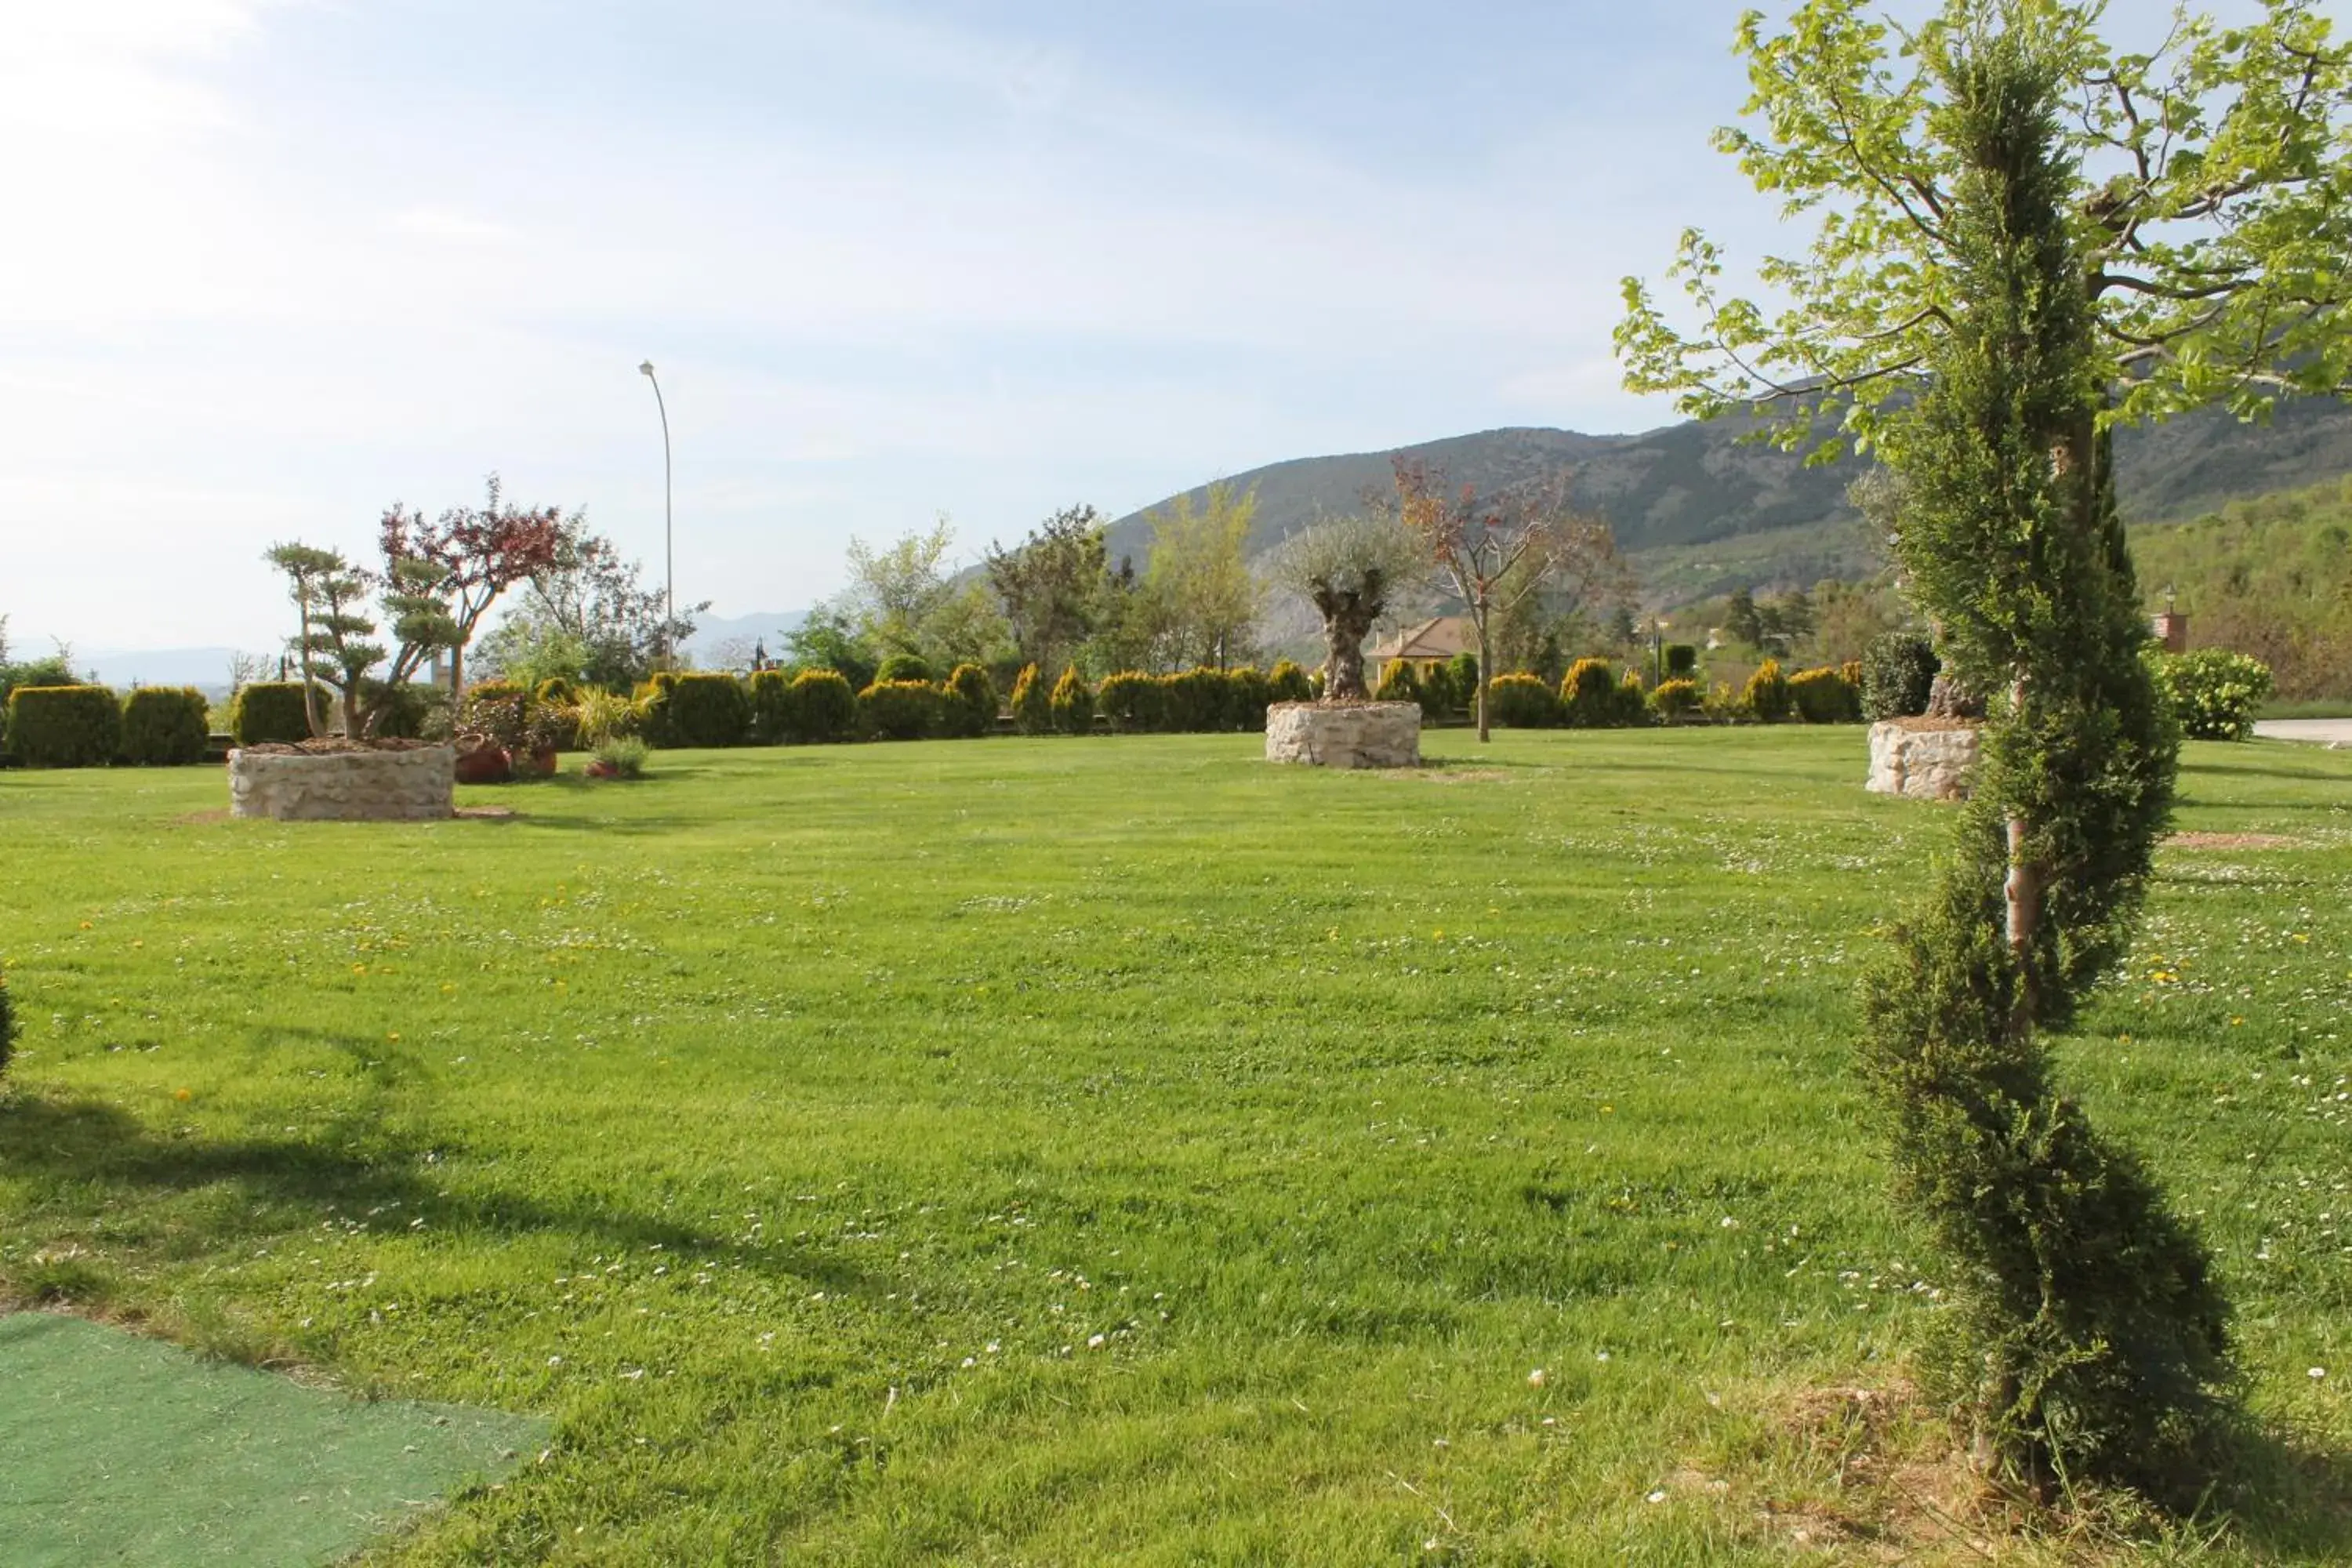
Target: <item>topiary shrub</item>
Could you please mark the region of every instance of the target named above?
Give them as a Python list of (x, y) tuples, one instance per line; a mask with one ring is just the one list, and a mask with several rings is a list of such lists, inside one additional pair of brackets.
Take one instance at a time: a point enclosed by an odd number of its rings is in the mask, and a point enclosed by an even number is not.
[(677, 677), (667, 694), (665, 722), (665, 745), (685, 748), (721, 748), (743, 745), (749, 737), (751, 720), (751, 700), (741, 680), (724, 672), (686, 672)]
[(35, 768), (97, 767), (110, 765), (121, 752), (122, 740), (122, 708), (114, 691), (103, 686), (79, 685), (57, 687), (18, 687), (10, 693), (7, 729), (12, 752), (24, 766)]
[(1615, 704), (1612, 722), (1621, 727), (1640, 727), (1649, 722), (1645, 687), (1638, 672), (1628, 669), (1619, 683), (1615, 692)]
[(1862, 661), (1860, 701), (1864, 716), (1874, 721), (1925, 713), (1934, 679), (1941, 667), (1931, 640), (1917, 633), (1898, 631), (1883, 634), (1870, 642)]
[(296, 742), (310, 737), (304, 709), (303, 688), (300, 682), (254, 682), (238, 689), (230, 705), (229, 724), (232, 739), (238, 746)]
[(1751, 675), (1742, 694), (1742, 705), (1749, 715), (1760, 722), (1777, 722), (1788, 717), (1792, 706), (1789, 681), (1776, 659), (1767, 658)]
[(203, 763), (209, 737), (209, 702), (199, 689), (184, 688), (143, 688), (131, 692), (122, 705), (121, 759), (134, 765), (189, 765)]
[(974, 738), (983, 735), (994, 726), (999, 710), (994, 685), (985, 670), (975, 664), (957, 665), (941, 689), (940, 732), (952, 738)]
[(885, 658), (878, 666), (872, 685), (913, 682), (929, 684), (936, 679), (932, 667), (919, 656), (899, 652)]
[(1232, 728), (1232, 691), (1230, 679), (1223, 669), (1199, 668), (1162, 678), (1162, 714), (1160, 727), (1171, 731), (1194, 732), (1218, 732)]
[(1695, 681), (1698, 662), (1699, 650), (1696, 646), (1686, 643), (1666, 644), (1664, 649), (1664, 673), (1668, 680), (1680, 679)]
[(1024, 667), (1013, 685), (1010, 704), (1015, 729), (1024, 736), (1049, 733), (1055, 726), (1050, 688), (1040, 673), (1038, 667), (1033, 662)]
[(1228, 672), (1233, 726), (1245, 731), (1263, 731), (1267, 710), (1273, 700), (1271, 682), (1266, 675), (1252, 667), (1243, 667)]
[(1391, 658), (1383, 666), (1381, 678), (1373, 691), (1373, 699), (1378, 701), (1423, 703), (1423, 692), (1416, 670), (1410, 662), (1402, 658)]
[(747, 684), (751, 739), (759, 745), (776, 745), (794, 737), (799, 728), (799, 694), (793, 677), (782, 670), (765, 669), (753, 672)]
[(1433, 660), (1422, 666), (1417, 672), (1424, 722), (1432, 722), (1450, 717), (1461, 704), (1461, 694), (1455, 689), (1448, 664)]
[(1277, 661), (1269, 671), (1270, 703), (1311, 701), (1315, 695), (1312, 682), (1307, 671), (1292, 660), (1286, 658)]
[(866, 733), (884, 740), (914, 740), (929, 735), (939, 728), (943, 706), (939, 689), (921, 680), (877, 681), (856, 695), (859, 721)]
[(835, 742), (851, 739), (859, 724), (859, 710), (856, 695), (845, 676), (830, 668), (804, 670), (792, 681), (793, 698), (791, 710), (793, 726), (787, 733), (787, 739), (812, 743)]
[(2150, 653), (2147, 659), (2151, 674), (2187, 737), (2204, 740), (2242, 741), (2251, 737), (2256, 711), (2273, 689), (2273, 674), (2266, 665), (2249, 656), (2216, 647), (2177, 654)]
[(1066, 669), (1053, 689), (1049, 700), (1055, 728), (1066, 734), (1082, 735), (1091, 732), (1095, 712), (1093, 695), (1075, 668)]
[(1577, 659), (1564, 677), (1559, 692), (1561, 722), (1570, 728), (1607, 728), (1618, 721), (1622, 705), (1618, 691), (1620, 681), (1612, 665), (1605, 659), (1588, 658)]
[(1863, 718), (1860, 692), (1838, 670), (1823, 667), (1804, 670), (1789, 679), (1789, 695), (1801, 720), (1808, 724), (1856, 723)]
[(1167, 716), (1166, 689), (1153, 677), (1137, 672), (1121, 672), (1106, 678), (1095, 694), (1095, 706), (1116, 733), (1146, 733), (1164, 727)]
[(1496, 676), (1488, 687), (1488, 712), (1491, 724), (1514, 728), (1553, 727), (1559, 722), (1559, 701), (1548, 682), (1532, 674), (1514, 673)]
[(1661, 723), (1673, 724), (1685, 721), (1701, 709), (1703, 699), (1696, 682), (1685, 677), (1664, 681), (1647, 696), (1651, 714)]
[(1458, 706), (1475, 714), (1480, 672), (1478, 658), (1474, 652), (1465, 651), (1454, 656), (1445, 665), (1449, 683)]

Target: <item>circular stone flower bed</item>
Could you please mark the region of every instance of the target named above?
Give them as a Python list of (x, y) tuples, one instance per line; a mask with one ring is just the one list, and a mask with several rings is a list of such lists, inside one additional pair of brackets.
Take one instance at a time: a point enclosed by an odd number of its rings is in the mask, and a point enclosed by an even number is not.
[(1915, 717), (1884, 721), (1874, 724), (1869, 733), (1870, 766), (1866, 787), (1870, 792), (1932, 801), (1959, 801), (1969, 799), (1980, 750), (1979, 725), (1973, 721), (1937, 718)]
[(360, 742), (333, 739), (242, 747), (229, 752), (228, 765), (232, 816), (278, 820), (393, 821), (438, 820), (454, 816), (455, 754), (451, 747), (400, 739)]
[(1276, 704), (1267, 710), (1265, 757), (1267, 761), (1349, 769), (1417, 767), (1422, 713), (1417, 702), (1296, 702)]

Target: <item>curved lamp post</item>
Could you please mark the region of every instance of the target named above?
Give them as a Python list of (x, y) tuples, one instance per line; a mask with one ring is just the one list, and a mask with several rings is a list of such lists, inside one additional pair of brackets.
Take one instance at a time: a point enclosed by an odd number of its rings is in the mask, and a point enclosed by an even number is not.
[(670, 437), (667, 420), (666, 403), (661, 394), (654, 364), (649, 360), (640, 363), (639, 370), (652, 384), (660, 415), (664, 443), (665, 470), (665, 620), (662, 641), (664, 668), (674, 668), (676, 664), (673, 638), (675, 623), (673, 523), (672, 515)]

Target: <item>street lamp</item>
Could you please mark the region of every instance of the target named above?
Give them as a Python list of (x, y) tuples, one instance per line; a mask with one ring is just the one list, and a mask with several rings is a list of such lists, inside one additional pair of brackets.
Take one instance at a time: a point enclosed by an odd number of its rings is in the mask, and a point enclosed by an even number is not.
[(660, 415), (664, 443), (665, 468), (665, 619), (663, 630), (663, 668), (674, 669), (676, 663), (673, 639), (675, 624), (674, 567), (670, 440), (666, 408), (654, 365), (649, 360), (640, 363), (639, 370), (652, 384)]

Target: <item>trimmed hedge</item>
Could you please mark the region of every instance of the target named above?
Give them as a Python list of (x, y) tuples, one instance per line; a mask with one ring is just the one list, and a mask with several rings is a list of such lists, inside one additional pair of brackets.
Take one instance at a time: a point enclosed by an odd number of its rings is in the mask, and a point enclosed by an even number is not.
[(1013, 686), (1010, 704), (1016, 731), (1025, 735), (1037, 735), (1050, 732), (1054, 726), (1051, 689), (1034, 662), (1024, 667)]
[(1703, 697), (1696, 681), (1685, 677), (1666, 679), (1649, 694), (1647, 700), (1652, 714), (1661, 722), (1670, 724), (1683, 721), (1702, 708)]
[(1123, 733), (1147, 732), (1162, 728), (1167, 717), (1166, 688), (1151, 675), (1129, 671), (1106, 677), (1095, 694), (1095, 705), (1114, 731)]
[(940, 691), (924, 680), (877, 681), (856, 695), (858, 717), (866, 731), (882, 740), (910, 740), (921, 738), (939, 728), (942, 706)]
[(722, 748), (743, 745), (749, 738), (751, 721), (751, 700), (742, 683), (730, 674), (717, 672), (688, 672), (679, 675), (667, 696), (667, 745), (681, 748)]
[(1761, 722), (1776, 722), (1788, 717), (1792, 704), (1789, 681), (1776, 659), (1768, 658), (1752, 674), (1742, 694), (1741, 704), (1753, 718)]
[(202, 691), (191, 687), (176, 688), (142, 688), (131, 692), (124, 701), (121, 731), (121, 760), (134, 765), (190, 765), (203, 763), (209, 738), (209, 703)]
[(1699, 650), (1696, 645), (1685, 643), (1666, 644), (1664, 650), (1664, 673), (1668, 680), (1679, 679), (1689, 680), (1696, 684)]
[(1223, 670), (1202, 668), (1159, 678), (1164, 693), (1158, 728), (1172, 731), (1200, 732), (1219, 731), (1233, 729), (1231, 681)]
[(1271, 682), (1267, 675), (1252, 667), (1243, 667), (1228, 672), (1230, 710), (1234, 727), (1246, 731), (1264, 731), (1267, 710), (1273, 700)]
[(105, 767), (116, 760), (122, 743), (122, 708), (114, 691), (103, 686), (19, 687), (10, 693), (7, 729), (12, 752), (24, 766), (34, 768)]
[(998, 702), (993, 684), (986, 671), (977, 665), (967, 663), (957, 666), (941, 687), (940, 733), (952, 738), (975, 738), (985, 734), (993, 726), (998, 713)]
[(2220, 648), (2204, 648), (2176, 655), (2154, 653), (2147, 658), (2157, 686), (2168, 700), (2184, 733), (2194, 740), (2243, 741), (2251, 735), (2256, 710), (2272, 690), (2273, 677), (2269, 668), (2252, 657)]
[(793, 715), (795, 727), (788, 738), (807, 742), (844, 742), (853, 737), (858, 725), (858, 703), (846, 678), (836, 670), (820, 668), (802, 672), (793, 679)]
[(1863, 713), (1861, 692), (1840, 670), (1824, 667), (1804, 670), (1790, 679), (1789, 691), (1799, 717), (1805, 722), (1817, 724), (1860, 722)]
[(1391, 702), (1411, 702), (1423, 706), (1423, 693), (1413, 664), (1402, 658), (1391, 658), (1384, 665), (1379, 680), (1372, 692), (1374, 700)]
[(799, 696), (792, 677), (782, 670), (766, 669), (754, 672), (748, 680), (751, 735), (755, 744), (778, 745), (792, 738), (799, 728)]
[(1606, 728), (1624, 722), (1624, 701), (1621, 682), (1612, 666), (1605, 659), (1588, 658), (1576, 660), (1563, 679), (1559, 693), (1559, 722), (1572, 728)]
[[(300, 682), (251, 682), (239, 689), (232, 701), (229, 721), (231, 736), (237, 746), (297, 742), (310, 738)], [(321, 693), (322, 710), (327, 697)]]
[(1048, 700), (1055, 729), (1065, 733), (1083, 735), (1091, 732), (1095, 710), (1093, 695), (1075, 667), (1066, 668), (1054, 688)]
[(1488, 717), (1491, 724), (1514, 728), (1554, 727), (1560, 721), (1559, 700), (1549, 683), (1534, 674), (1511, 673), (1496, 676), (1488, 686)]
[(1286, 658), (1276, 661), (1268, 674), (1271, 703), (1308, 701), (1314, 699), (1313, 686), (1307, 671), (1295, 662)]
[(1940, 662), (1928, 637), (1916, 633), (1896, 631), (1881, 635), (1867, 645), (1859, 680), (1863, 713), (1873, 721), (1924, 714)]
[(909, 682), (929, 684), (936, 679), (931, 665), (919, 656), (902, 653), (889, 656), (883, 659), (877, 668), (873, 685), (896, 684)]

